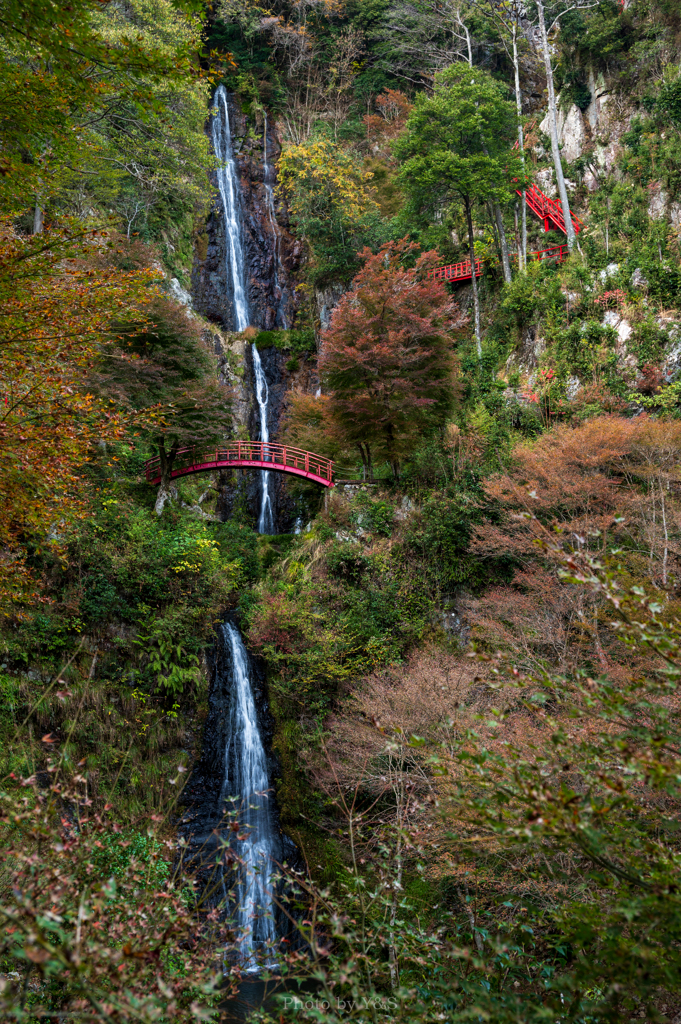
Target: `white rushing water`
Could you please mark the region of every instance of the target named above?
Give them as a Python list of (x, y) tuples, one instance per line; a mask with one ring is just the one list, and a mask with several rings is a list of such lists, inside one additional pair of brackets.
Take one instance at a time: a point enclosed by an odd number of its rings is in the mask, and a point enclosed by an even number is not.
[[(253, 344), (252, 349), (257, 401), (260, 417), (260, 439), (264, 444), (264, 459), (269, 462), (266, 445), (269, 441), (269, 432), (267, 420), (269, 391), (257, 346)], [(270, 494), (270, 471), (261, 470), (262, 487), (261, 500), (261, 507), (258, 524), (258, 532), (262, 534), (273, 534), (275, 529), (273, 512)]]
[(248, 833), (248, 837), (237, 842), (236, 848), (241, 862), (239, 877), (234, 893), (233, 918), (239, 937), (239, 959), (243, 968), (252, 972), (274, 962), (272, 950), (277, 938), (272, 895), (272, 862), (277, 850), (277, 840), (268, 806), (269, 782), (265, 752), (258, 725), (247, 654), (238, 630), (227, 621), (221, 627), (226, 649), (231, 652), (233, 672), (228, 735), (224, 759), (225, 771), (222, 793), (223, 800), (233, 799), (240, 827), (239, 834)]
[(221, 85), (214, 94), (213, 102), (216, 112), (212, 117), (211, 128), (214, 151), (220, 163), (217, 172), (218, 185), (221, 197), (225, 223), (227, 275), (232, 285), (235, 326), (236, 331), (244, 331), (249, 326), (249, 312), (244, 280), (244, 258), (237, 201), (237, 175), (233, 152), (226, 89)]

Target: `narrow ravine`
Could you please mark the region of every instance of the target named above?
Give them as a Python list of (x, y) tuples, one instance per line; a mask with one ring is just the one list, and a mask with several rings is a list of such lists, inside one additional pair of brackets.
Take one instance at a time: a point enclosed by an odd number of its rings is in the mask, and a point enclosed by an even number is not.
[[(266, 694), (260, 678), (255, 682), (254, 671), (237, 625), (229, 618), (218, 627), (213, 659), (213, 676), (201, 763), (189, 785), (189, 807), (184, 822), (188, 846), (185, 861), (204, 881), (208, 892), (218, 882), (217, 894), (210, 899), (232, 923), (235, 940), (225, 954), (225, 968), (235, 963), (242, 972), (253, 974), (276, 965), (276, 949), (279, 936), (273, 894), (275, 864), (281, 861), (285, 839), (281, 834), (272, 795), (267, 749), (258, 714), (266, 705)], [(228, 94), (221, 85), (214, 95), (210, 134), (219, 163), (217, 179), (225, 230), (226, 287), (231, 293), (234, 331), (244, 331), (251, 322), (238, 180), (229, 116)], [(269, 388), (257, 346), (251, 345), (255, 402), (258, 409), (259, 439), (263, 444), (263, 458), (267, 461)], [(259, 533), (276, 533), (269, 471), (260, 471)], [(267, 180), (270, 168), (265, 164), (268, 218), (275, 219), (274, 190)], [(273, 240), (277, 239), (276, 223), (271, 223)], [(272, 258), (277, 266), (280, 254), (275, 250)], [(277, 279), (277, 299), (282, 300)]]

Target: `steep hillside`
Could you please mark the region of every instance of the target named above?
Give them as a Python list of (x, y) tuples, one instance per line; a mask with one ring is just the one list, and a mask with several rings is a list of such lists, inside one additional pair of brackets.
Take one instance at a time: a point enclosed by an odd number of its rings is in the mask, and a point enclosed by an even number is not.
[(0, 757), (0, 1017), (9, 1020), (182, 1021), (214, 1019), (309, 1021), (679, 1022), (679, 874), (681, 481), (681, 13), (673, 0), (510, 0), (349, 0), (54, 2), (7, 2), (0, 14), (0, 376)]

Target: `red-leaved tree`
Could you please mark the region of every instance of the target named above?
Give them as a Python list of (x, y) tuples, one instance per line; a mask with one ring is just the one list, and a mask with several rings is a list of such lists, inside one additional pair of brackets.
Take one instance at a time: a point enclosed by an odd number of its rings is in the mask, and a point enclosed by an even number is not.
[(456, 363), (453, 351), (452, 332), (463, 325), (464, 319), (442, 282), (427, 275), (438, 261), (435, 251), (419, 255), (412, 270), (403, 265), (418, 246), (406, 239), (384, 245), (375, 256), (368, 248), (359, 255), (366, 262), (353, 281), (352, 289), (342, 297), (333, 313), (329, 329), (323, 334), (320, 370), (325, 387), (330, 396), (330, 412), (340, 433), (358, 450), (368, 476), (378, 461), (388, 461), (397, 478), (401, 461), (429, 434), (441, 427), (453, 402)]

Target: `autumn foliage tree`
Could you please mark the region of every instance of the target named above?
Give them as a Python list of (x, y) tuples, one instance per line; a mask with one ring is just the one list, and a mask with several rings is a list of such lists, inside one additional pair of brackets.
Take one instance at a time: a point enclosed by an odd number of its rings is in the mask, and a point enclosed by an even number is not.
[(208, 91), (194, 56), (201, 45), (201, 20), (192, 2), (134, 0), (125, 4), (79, 0), (7, 0), (0, 12), (3, 46), (0, 56), (0, 171), (0, 211), (15, 215), (35, 208), (34, 231), (42, 230), (43, 215), (50, 220), (64, 208), (77, 215), (91, 216), (93, 210), (117, 211), (123, 226), (138, 229), (145, 216), (159, 201), (173, 202), (176, 209), (190, 210), (196, 201), (206, 199), (203, 170), (208, 159), (208, 143), (203, 128)]
[(396, 138), (404, 128), (405, 124), (413, 105), (405, 94), (397, 90), (387, 89), (376, 98), (375, 105), (378, 113), (365, 115), (363, 119), (367, 133), (367, 138), (374, 148), (380, 148), (383, 144)]
[(16, 235), (8, 222), (0, 223), (0, 547), (4, 564), (0, 606), (30, 596), (32, 585), (26, 562), (27, 553), (48, 545), (58, 548), (69, 524), (85, 513), (83, 469), (98, 442), (121, 439), (129, 429), (129, 420), (109, 395), (95, 395), (85, 384), (109, 336), (112, 317), (141, 316), (156, 276), (143, 262), (126, 271), (118, 267), (115, 241), (100, 234), (54, 231), (28, 240)]
[(281, 194), (286, 198), (298, 233), (304, 237), (311, 250), (315, 280), (348, 278), (357, 265), (356, 258), (357, 250), (375, 237), (378, 229), (379, 210), (371, 191), (371, 173), (363, 168), (354, 155), (334, 144), (331, 140), (320, 138), (284, 148), (278, 167)]
[(360, 454), (365, 472), (370, 476), (377, 461), (388, 461), (396, 477), (401, 463), (423, 436), (442, 425), (453, 401), (455, 365), (452, 333), (464, 320), (441, 282), (427, 275), (438, 258), (434, 251), (417, 256), (413, 268), (407, 268), (404, 263), (415, 256), (416, 245), (405, 239), (385, 244), (376, 255), (365, 249), (361, 256), (364, 266), (334, 310), (329, 329), (324, 333), (320, 363), (321, 377), (330, 396), (333, 422), (347, 442)]
[(624, 649), (602, 607), (585, 592), (559, 583), (555, 559), (546, 557), (545, 542), (549, 536), (566, 551), (589, 551), (605, 559), (614, 559), (623, 578), (657, 594), (665, 603), (669, 614), (678, 614), (672, 585), (681, 565), (681, 551), (678, 544), (680, 512), (674, 485), (681, 460), (681, 425), (676, 419), (629, 418), (614, 415), (595, 418), (576, 427), (561, 424), (535, 442), (516, 445), (510, 468), (484, 481), (483, 521), (474, 529), (471, 546), (474, 556), (496, 582), (485, 594), (469, 601), (467, 610), (476, 640), (491, 649), (511, 651), (518, 663), (534, 667), (546, 663), (563, 668), (585, 667), (620, 678), (648, 667)]

